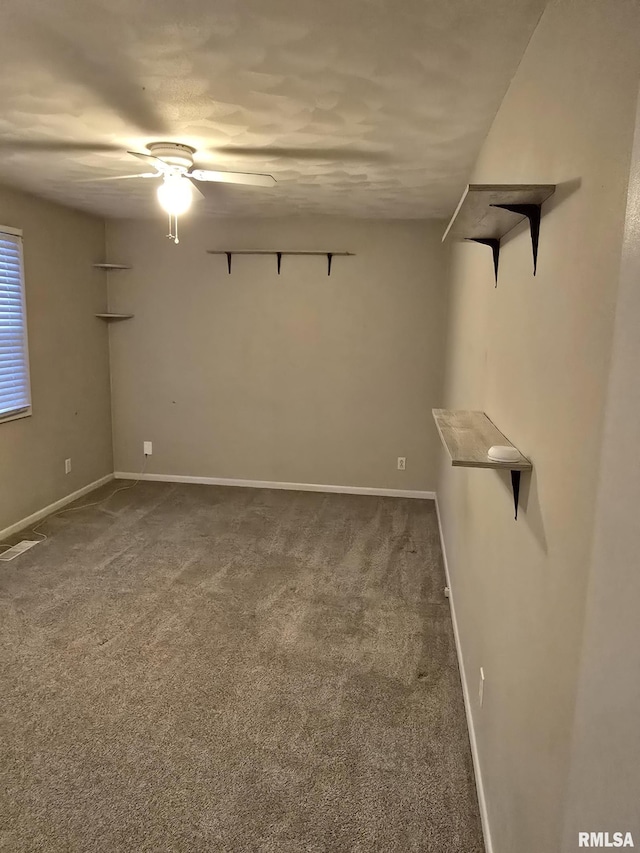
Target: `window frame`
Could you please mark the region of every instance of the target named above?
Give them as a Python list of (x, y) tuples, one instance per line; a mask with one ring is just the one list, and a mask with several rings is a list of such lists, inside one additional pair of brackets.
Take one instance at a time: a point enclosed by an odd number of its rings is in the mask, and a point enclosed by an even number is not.
[(12, 421), (32, 416), (32, 406), (31, 379), (28, 334), (28, 325), (25, 280), (24, 261), (23, 230), (0, 224), (0, 232), (18, 238), (19, 245), (21, 302), (23, 321), (23, 346), (26, 369), (27, 383), (28, 406), (11, 412), (7, 414), (0, 414), (0, 425)]

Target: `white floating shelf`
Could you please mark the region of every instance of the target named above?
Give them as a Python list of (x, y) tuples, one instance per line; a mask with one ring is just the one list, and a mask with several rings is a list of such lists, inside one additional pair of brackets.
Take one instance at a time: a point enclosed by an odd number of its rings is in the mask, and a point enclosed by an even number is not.
[(132, 314), (116, 313), (96, 313), (95, 316), (106, 321), (123, 320), (132, 318), (136, 315)]
[[(515, 515), (517, 519), (520, 478), (521, 472), (532, 471), (533, 464), (515, 447), (493, 423), (484, 412), (478, 411), (433, 409), (432, 413), (442, 442), (448, 453), (453, 467), (463, 467), (506, 470), (511, 472), (512, 487), (514, 496)], [(487, 456), (489, 448), (495, 445), (513, 447), (519, 454), (516, 460), (508, 462), (494, 461)]]
[(132, 269), (132, 267), (128, 265), (119, 264), (101, 263), (92, 264), (93, 268), (100, 269), (107, 271), (111, 271), (126, 270)]

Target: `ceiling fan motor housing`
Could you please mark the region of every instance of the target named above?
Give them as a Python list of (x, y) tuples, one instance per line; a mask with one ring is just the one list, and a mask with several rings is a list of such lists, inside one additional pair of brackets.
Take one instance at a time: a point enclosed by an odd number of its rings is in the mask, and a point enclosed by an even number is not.
[(161, 160), (174, 170), (185, 173), (193, 167), (193, 156), (196, 150), (192, 147), (184, 144), (165, 142), (159, 142), (157, 143), (152, 143), (146, 146), (151, 154)]

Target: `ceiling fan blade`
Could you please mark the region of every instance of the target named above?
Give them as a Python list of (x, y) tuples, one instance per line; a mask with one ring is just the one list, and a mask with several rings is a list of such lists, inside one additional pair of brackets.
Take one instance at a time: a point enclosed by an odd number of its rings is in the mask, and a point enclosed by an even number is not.
[(76, 182), (88, 183), (119, 180), (137, 178), (162, 178), (163, 176), (157, 172), (151, 173), (134, 174), (111, 176), (101, 177), (97, 177), (75, 181)]
[(127, 151), (127, 153), (144, 161), (148, 165), (153, 165), (159, 170), (167, 170), (167, 164), (163, 161), (154, 155), (148, 154), (141, 152), (131, 151)]
[(206, 198), (205, 194), (202, 192), (195, 181), (190, 179), (190, 176), (187, 175), (186, 178), (190, 180), (191, 185), (194, 189), (197, 195), (201, 198)]
[(268, 187), (274, 186), (277, 183), (271, 175), (250, 173), (221, 171), (197, 169), (193, 169), (187, 176), (197, 181), (226, 183)]
[(388, 151), (367, 151), (359, 149), (343, 148), (321, 148), (262, 146), (257, 147), (247, 146), (227, 146), (227, 147), (215, 149), (215, 153), (237, 156), (257, 157), (269, 159), (274, 158), (287, 158), (303, 160), (324, 161), (326, 160), (348, 162), (387, 162), (391, 159)]
[(52, 152), (103, 152), (122, 151), (121, 146), (113, 143), (89, 142), (78, 142), (62, 140), (0, 138), (0, 150), (19, 151)]
[(29, 45), (31, 51), (40, 55), (51, 67), (57, 77), (85, 87), (129, 125), (149, 134), (166, 134), (171, 129), (144, 92), (144, 88), (137, 78), (136, 70), (119, 43), (122, 26), (114, 13), (102, 10), (94, 2), (91, 9), (92, 25), (100, 29), (101, 37), (98, 48), (87, 39), (82, 30), (82, 21), (76, 17), (71, 26), (64, 26), (67, 22), (54, 11), (48, 12), (45, 4), (38, 9), (46, 14), (36, 15), (21, 11), (14, 18), (16, 44)]

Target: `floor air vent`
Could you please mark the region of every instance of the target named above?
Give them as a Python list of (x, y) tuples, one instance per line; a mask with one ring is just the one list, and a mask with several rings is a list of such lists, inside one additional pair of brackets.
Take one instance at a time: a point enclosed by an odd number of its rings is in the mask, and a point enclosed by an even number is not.
[(13, 559), (28, 550), (35, 545), (39, 544), (40, 540), (23, 540), (0, 554), (0, 561), (9, 561)]

